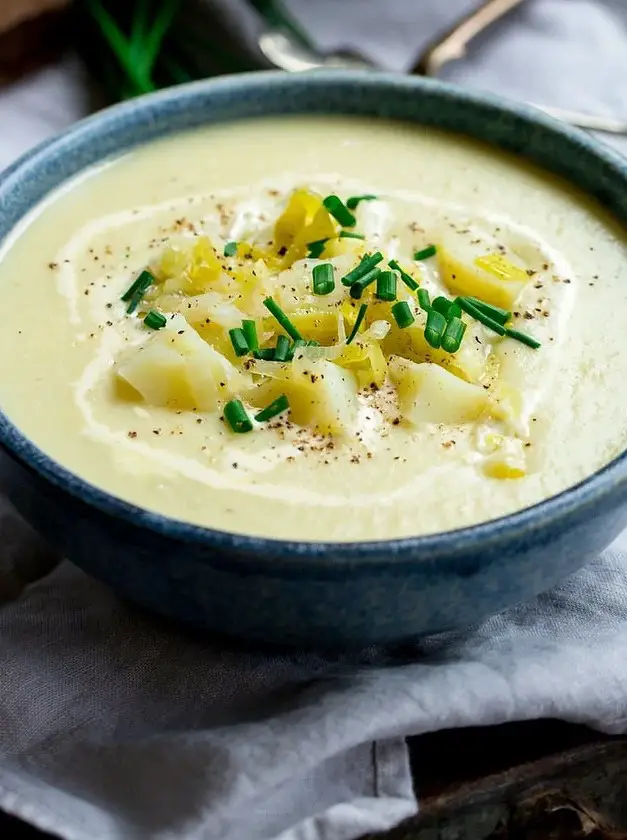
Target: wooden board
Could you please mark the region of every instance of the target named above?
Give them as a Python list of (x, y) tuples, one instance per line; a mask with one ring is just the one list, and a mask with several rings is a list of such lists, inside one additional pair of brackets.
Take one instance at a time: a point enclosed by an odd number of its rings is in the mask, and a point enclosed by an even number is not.
[(445, 732), (410, 740), (410, 751), (415, 786), (421, 803), (421, 814), (393, 830), (376, 836), (388, 840), (581, 840), (627, 840), (627, 737), (609, 738), (585, 728), (554, 721), (539, 721), (488, 728)]
[[(363, 840), (585, 840), (627, 840), (627, 737), (608, 738), (585, 728), (552, 721), (443, 732), (411, 739), (409, 743), (414, 781), (421, 803), (421, 814), (392, 830)], [(0, 837), (4, 840), (45, 840), (50, 837), (16, 820), (0, 814)]]

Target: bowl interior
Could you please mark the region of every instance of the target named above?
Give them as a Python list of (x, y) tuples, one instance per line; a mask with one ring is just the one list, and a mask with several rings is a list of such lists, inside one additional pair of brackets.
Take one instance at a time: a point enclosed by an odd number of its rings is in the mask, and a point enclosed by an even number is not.
[[(150, 140), (203, 125), (259, 116), (294, 114), (350, 114), (405, 120), (465, 134), (521, 156), (570, 181), (602, 204), (622, 222), (627, 221), (627, 165), (622, 157), (587, 136), (531, 108), (424, 79), (358, 71), (318, 71), (311, 74), (255, 73), (181, 86), (114, 107), (84, 121), (25, 156), (0, 176), (0, 241), (18, 228), (25, 215), (52, 191), (95, 164)], [(114, 497), (78, 478), (39, 450), (0, 411), (0, 440), (14, 457), (65, 491), (115, 516), (182, 540), (245, 551), (262, 549), (295, 564), (312, 560), (335, 562), (334, 552), (341, 546), (344, 561), (379, 562), (381, 551), (380, 542), (334, 544), (285, 542), (231, 534), (179, 522), (142, 509)], [(530, 524), (538, 525), (587, 504), (596, 505), (616, 482), (624, 482), (627, 475), (627, 457), (623, 455), (578, 485), (532, 507), (500, 519), (443, 534), (386, 541), (386, 549), (398, 561), (411, 554), (415, 560), (417, 550), (434, 560), (476, 542), (477, 546), (521, 535)]]

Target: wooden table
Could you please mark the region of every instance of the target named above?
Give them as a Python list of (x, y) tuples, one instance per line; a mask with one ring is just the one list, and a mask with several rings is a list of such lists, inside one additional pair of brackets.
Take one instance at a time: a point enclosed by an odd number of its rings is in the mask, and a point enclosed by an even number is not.
[(522, 840), (573, 840), (586, 837), (590, 840), (627, 840), (627, 737), (608, 738), (583, 727), (552, 721), (537, 721), (529, 723), (443, 732), (410, 740), (410, 749), (415, 786), (422, 806), (420, 815), (385, 835), (386, 840)]
[[(583, 727), (552, 721), (536, 722), (442, 732), (410, 739), (410, 753), (415, 786), (421, 802), (421, 814), (386, 833), (370, 836), (372, 840), (533, 840), (627, 840), (627, 737), (608, 738)], [(45, 840), (50, 837), (0, 813), (0, 837), (4, 840)]]

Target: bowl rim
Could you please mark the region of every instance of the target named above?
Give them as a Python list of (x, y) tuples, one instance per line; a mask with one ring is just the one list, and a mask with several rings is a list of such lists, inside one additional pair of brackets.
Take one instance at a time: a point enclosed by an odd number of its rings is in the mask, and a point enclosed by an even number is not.
[[(455, 562), (456, 557), (470, 549), (485, 551), (497, 549), (502, 543), (516, 541), (533, 530), (540, 530), (586, 507), (596, 507), (618, 488), (627, 489), (627, 449), (581, 481), (550, 497), (513, 513), (465, 527), (431, 534), (375, 540), (341, 542), (283, 540), (201, 526), (143, 508), (106, 491), (71, 471), (34, 444), (0, 408), (0, 444), (14, 460), (74, 498), (107, 515), (174, 540), (236, 555), (246, 565), (243, 555), (255, 554), (254, 568), (270, 573), (296, 569), (343, 569), (357, 561), (364, 571), (393, 565), (399, 568), (427, 560)], [(604, 164), (610, 173), (624, 183), (627, 179), (627, 159), (584, 132), (567, 125), (533, 107), (484, 92), (480, 92), (433, 79), (377, 71), (317, 70), (293, 75), (280, 71), (255, 71), (187, 83), (116, 104), (87, 117), (30, 150), (0, 173), (0, 205), (13, 177), (30, 167), (41, 166), (68, 144), (111, 129), (116, 121), (163, 108), (174, 102), (193, 103), (197, 95), (212, 91), (249, 92), (268, 87), (320, 84), (349, 87), (355, 84), (383, 90), (400, 87), (414, 91), (426, 90), (476, 107), (492, 107), (529, 125), (538, 126), (586, 150)], [(7, 234), (11, 234), (33, 208), (27, 208)], [(220, 562), (217, 554), (205, 562)], [(77, 174), (61, 182), (70, 184)], [(47, 200), (48, 192), (36, 204)], [(280, 557), (282, 570), (275, 565)]]

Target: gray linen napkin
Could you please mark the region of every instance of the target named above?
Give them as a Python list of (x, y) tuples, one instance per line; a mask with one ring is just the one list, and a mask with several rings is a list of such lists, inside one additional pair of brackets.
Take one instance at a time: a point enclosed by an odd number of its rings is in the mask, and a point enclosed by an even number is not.
[[(390, 652), (366, 649), (360, 657), (267, 654), (194, 634), (134, 608), (64, 561), (0, 609), (0, 807), (69, 840), (347, 840), (390, 827), (417, 811), (404, 737), (440, 729), (548, 717), (584, 723), (614, 734), (627, 730), (627, 535), (621, 544), (552, 592), (467, 630), (432, 637), (404, 652), (404, 665)], [(1, 526), (47, 569), (52, 561), (26, 528), (6, 511)], [(15, 577), (16, 552), (4, 554), (4, 575)]]
[[(586, 723), (610, 733), (627, 731), (627, 533), (599, 560), (548, 594), (463, 632), (435, 636), (398, 654), (369, 648), (358, 657), (268, 654), (189, 632), (119, 601), (108, 589), (52, 555), (4, 503), (0, 504), (0, 808), (69, 840), (347, 840), (390, 827), (416, 811), (404, 737), (438, 729), (546, 717)], [(452, 79), (555, 105), (627, 116), (624, 80), (627, 74), (627, 10), (621, 0), (530, 0), (524, 9), (464, 62), (446, 71)], [(394, 67), (407, 67), (413, 57), (412, 23), (423, 36), (444, 4), (395, 0), (286, 0), (324, 47), (354, 45)], [(15, 135), (0, 137), (0, 162), (15, 154), (18, 143), (35, 142), (46, 130), (46, 100), (65, 101), (68, 122), (82, 110), (80, 81), (70, 65), (0, 96), (0, 113)], [(59, 107), (49, 111), (49, 132), (59, 128)], [(382, 24), (373, 11), (384, 7)], [(327, 9), (333, 22), (324, 31)]]

